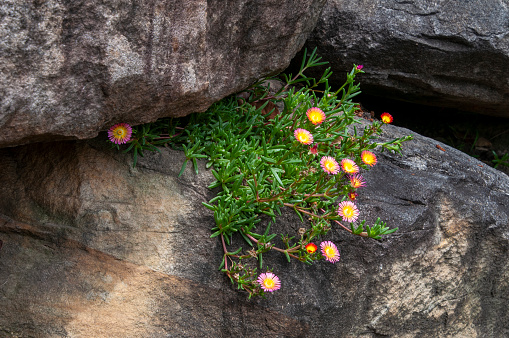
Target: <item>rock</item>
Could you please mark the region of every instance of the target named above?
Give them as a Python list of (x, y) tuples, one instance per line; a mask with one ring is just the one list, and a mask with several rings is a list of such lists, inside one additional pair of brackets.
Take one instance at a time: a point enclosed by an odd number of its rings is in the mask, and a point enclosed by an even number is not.
[(366, 73), (359, 78), (362, 84), (362, 91), (367, 94), (433, 106), (448, 107), (490, 115), (509, 117), (509, 84), (507, 74), (509, 67), (509, 8), (506, 1), (423, 1), (419, 0), (401, 1), (397, 0), (383, 1), (347, 1), (336, 0), (327, 2), (316, 28), (306, 43), (308, 49), (318, 47), (318, 54), (331, 64), (334, 74), (332, 80), (343, 84), (345, 72), (350, 71), (354, 63), (364, 65)]
[(2, 44), (0, 51), (0, 129), (0, 148), (33, 142), (92, 138), (115, 123), (124, 122), (134, 124), (150, 122), (162, 117), (177, 117), (206, 110), (213, 102), (245, 88), (262, 77), (285, 69), (296, 52), (301, 48), (314, 26), (325, 0), (316, 0), (303, 2), (266, 0), (260, 1), (234, 0), (225, 5), (223, 1), (196, 1), (110, 0), (98, 2), (38, 1), (4, 1), (0, 6), (0, 37)]
[[(221, 243), (209, 237), (214, 217), (200, 204), (215, 195), (205, 187), (213, 178), (201, 162), (198, 176), (190, 167), (177, 179), (184, 157), (182, 153), (165, 148), (159, 153), (147, 153), (133, 170), (130, 156), (108, 149), (104, 134), (101, 139), (37, 144), (0, 150), (0, 254), (0, 334), (15, 336), (187, 336), (277, 336), (281, 337), (330, 336), (425, 336), (500, 337), (509, 335), (509, 312), (507, 308), (509, 287), (509, 177), (454, 149), (427, 138), (415, 134), (415, 140), (405, 144), (403, 154), (377, 153), (379, 162), (371, 171), (363, 173), (369, 185), (359, 191), (359, 210), (370, 223), (379, 217), (399, 231), (379, 241), (355, 237), (335, 227), (327, 236), (340, 247), (341, 260), (334, 265), (324, 262), (309, 266), (296, 262), (289, 263), (277, 253), (265, 255), (282, 281), (282, 288), (265, 299), (248, 300), (245, 294), (234, 289), (231, 284), (217, 269), (222, 256)], [(291, 212), (280, 218), (274, 230), (295, 235), (301, 223)], [(401, 137), (411, 131), (387, 125), (385, 138)]]

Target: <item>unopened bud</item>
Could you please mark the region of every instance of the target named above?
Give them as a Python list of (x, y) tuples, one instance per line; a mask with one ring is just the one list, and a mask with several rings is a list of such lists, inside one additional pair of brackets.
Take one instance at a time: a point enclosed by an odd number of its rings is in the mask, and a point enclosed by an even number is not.
[(301, 236), (305, 234), (306, 230), (305, 228), (299, 228), (298, 232)]

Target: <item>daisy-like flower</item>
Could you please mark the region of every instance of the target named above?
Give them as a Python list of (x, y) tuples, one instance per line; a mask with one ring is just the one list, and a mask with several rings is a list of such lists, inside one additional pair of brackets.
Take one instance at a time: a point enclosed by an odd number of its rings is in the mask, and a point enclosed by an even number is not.
[(130, 125), (125, 123), (121, 123), (113, 126), (108, 130), (108, 137), (112, 143), (119, 144), (124, 144), (128, 142), (131, 138), (132, 133), (132, 129)]
[(359, 172), (359, 168), (352, 159), (343, 159), (341, 162), (341, 166), (344, 172), (348, 173), (349, 174), (354, 174)]
[(342, 217), (343, 221), (352, 223), (356, 221), (359, 215), (359, 211), (354, 203), (350, 201), (344, 201), (339, 204), (338, 214)]
[(385, 112), (382, 115), (381, 113), (381, 118), (383, 123), (385, 124), (389, 124), (393, 122), (393, 118), (389, 113)]
[(348, 196), (351, 201), (355, 201), (358, 196), (359, 195), (355, 192), (350, 192), (349, 191)]
[(317, 247), (314, 243), (310, 243), (306, 245), (305, 248), (308, 253), (312, 253), (316, 252), (317, 248)]
[(317, 144), (313, 145), (313, 146), (309, 148), (309, 154), (315, 155), (318, 154)]
[(375, 154), (369, 151), (362, 151), (361, 156), (362, 161), (366, 164), (370, 166), (374, 166), (377, 162), (377, 158), (376, 158)]
[(335, 159), (329, 156), (325, 156), (321, 158), (320, 163), (321, 166), (324, 171), (329, 174), (333, 174), (334, 175), (338, 173), (340, 169), (339, 165)]
[(338, 262), (340, 258), (340, 254), (335, 244), (329, 241), (325, 241), (320, 244), (322, 254), (326, 260), (332, 263)]
[(308, 109), (306, 113), (307, 116), (311, 123), (315, 124), (313, 125), (318, 125), (322, 123), (326, 118), (325, 113), (320, 109), (316, 107), (311, 107), (313, 108)]
[(297, 140), (301, 143), (307, 145), (309, 145), (313, 143), (313, 138), (312, 134), (308, 131), (304, 129), (300, 128), (299, 128), (294, 131), (294, 135)]
[(349, 178), (351, 187), (355, 188), (356, 189), (362, 187), (364, 187), (366, 183), (363, 178), (360, 174), (356, 174), (352, 175), (349, 175), (348, 178)]
[(266, 272), (259, 275), (257, 281), (265, 292), (272, 292), (277, 290), (280, 289), (281, 285), (279, 278), (274, 274), (270, 272)]

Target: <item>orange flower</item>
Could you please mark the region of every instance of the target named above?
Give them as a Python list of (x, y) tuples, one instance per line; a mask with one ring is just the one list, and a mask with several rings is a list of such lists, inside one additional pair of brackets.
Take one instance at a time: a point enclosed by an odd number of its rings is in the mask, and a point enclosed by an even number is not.
[(310, 243), (306, 245), (305, 248), (308, 253), (312, 253), (316, 252), (317, 248), (317, 247), (314, 243)]
[(369, 151), (363, 151), (361, 154), (361, 158), (364, 163), (370, 166), (374, 166), (377, 162), (377, 158), (376, 158), (375, 154)]
[(315, 124), (313, 125), (318, 125), (322, 123), (326, 118), (325, 113), (320, 109), (316, 107), (311, 107), (313, 108), (308, 109), (306, 113), (307, 116), (311, 123)]
[(393, 118), (389, 113), (385, 112), (381, 115), (382, 122), (386, 124), (389, 124), (393, 122)]
[(307, 145), (312, 144), (313, 142), (313, 138), (312, 134), (308, 131), (304, 129), (299, 128), (294, 131), (294, 135), (297, 140), (301, 143)]
[(344, 172), (351, 174), (359, 173), (359, 168), (352, 159), (343, 159), (341, 162), (341, 166)]

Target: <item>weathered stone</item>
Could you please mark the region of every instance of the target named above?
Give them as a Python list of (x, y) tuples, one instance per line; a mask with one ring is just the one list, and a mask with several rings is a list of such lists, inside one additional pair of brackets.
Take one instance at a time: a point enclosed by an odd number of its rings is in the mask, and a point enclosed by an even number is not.
[(363, 93), (434, 106), (449, 107), (491, 115), (509, 117), (509, 83), (508, 79), (509, 59), (509, 7), (507, 1), (500, 0), (486, 1), (411, 0), (407, 1), (391, 0), (362, 1), (358, 0), (348, 1), (335, 0), (327, 2), (316, 28), (305, 45), (309, 48), (318, 47), (318, 52), (332, 67), (335, 74), (332, 79), (343, 84), (345, 72), (350, 71), (353, 63), (365, 65), (366, 74), (360, 77)]
[[(379, 162), (371, 171), (362, 173), (369, 185), (359, 191), (360, 215), (372, 223), (378, 216), (400, 230), (381, 241), (358, 238), (334, 228), (326, 238), (338, 243), (342, 259), (334, 265), (324, 262), (310, 266), (295, 262), (287, 263), (285, 258), (276, 253), (265, 256), (282, 280), (282, 288), (265, 300), (248, 300), (216, 269), (223, 253), (219, 240), (209, 238), (214, 217), (200, 204), (214, 195), (205, 187), (213, 178), (201, 163), (199, 176), (189, 166), (181, 178), (177, 176), (184, 158), (182, 153), (167, 149), (145, 155), (134, 170), (129, 156), (109, 149), (104, 140), (72, 141), (0, 149), (0, 238), (3, 242), (0, 257), (0, 334), (17, 336), (251, 336), (329, 336), (404, 337), (423, 336), (500, 337), (509, 335), (509, 312), (507, 308), (509, 287), (509, 177), (442, 143), (443, 151), (436, 147), (436, 141), (415, 134), (415, 140), (406, 144), (402, 156), (386, 153), (377, 153)], [(296, 215), (287, 212), (273, 228), (294, 236), (301, 225)], [(386, 125), (386, 138), (406, 136), (411, 131)]]
[(245, 88), (263, 76), (283, 70), (304, 43), (315, 24), (325, 0), (300, 1), (278, 0), (249, 1), (243, 0), (158, 1), (150, 0), (67, 1), (59, 0), (41, 1), (10, 0), (0, 3), (0, 129), (0, 148), (32, 142), (91, 138), (114, 123), (123, 122), (136, 124), (154, 121), (158, 118), (172, 116), (176, 117), (204, 110), (215, 101)]

